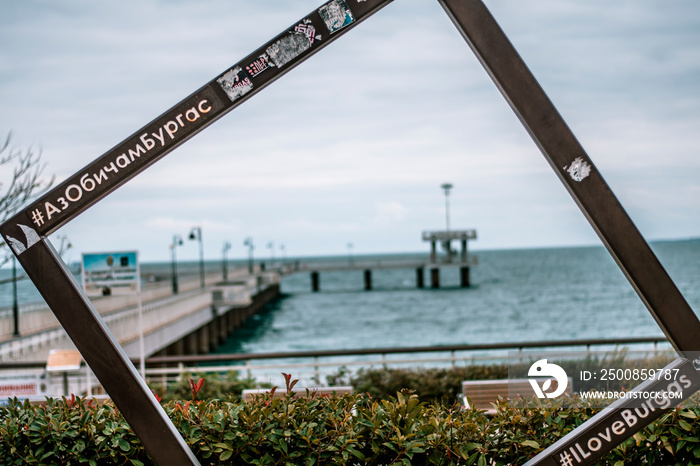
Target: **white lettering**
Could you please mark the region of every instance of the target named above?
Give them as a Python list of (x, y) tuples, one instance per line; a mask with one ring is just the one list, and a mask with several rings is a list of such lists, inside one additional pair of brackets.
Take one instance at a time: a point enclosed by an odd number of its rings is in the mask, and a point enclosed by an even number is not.
[(131, 163), (129, 159), (126, 155), (127, 154), (122, 154), (116, 158), (116, 163), (119, 168), (124, 168), (130, 164)]
[(627, 424), (630, 427), (634, 426), (637, 422), (637, 418), (634, 416), (630, 410), (624, 410), (620, 412), (623, 419)]
[(163, 146), (165, 145), (165, 141), (163, 132), (163, 128), (161, 127), (158, 134), (154, 133), (152, 133), (152, 137), (153, 136), (160, 141), (162, 147)]
[(128, 151), (130, 158), (132, 162), (136, 159), (134, 158), (140, 158), (140, 154), (142, 153), (146, 154), (146, 150), (143, 147), (138, 144), (136, 145), (136, 149), (135, 153), (133, 149), (129, 149)]
[(107, 172), (112, 172), (116, 173), (119, 171), (117, 167), (115, 166), (114, 162), (111, 162), (109, 166), (105, 166), (104, 169)]
[(64, 197), (60, 197), (59, 196), (58, 201), (61, 205), (60, 206), (62, 210), (65, 210), (69, 205), (67, 201), (66, 201)]
[(89, 174), (85, 173), (82, 177), (81, 176), (80, 183), (82, 187), (85, 191), (89, 192), (95, 189), (96, 185), (95, 181), (93, 179), (89, 178)]
[(684, 388), (690, 388), (692, 385), (692, 381), (684, 374), (679, 377), (679, 381), (682, 383)]
[(573, 455), (577, 461), (578, 462), (580, 463), (581, 461), (573, 447), (568, 448)]
[[(605, 431), (605, 433), (601, 432), (598, 435), (602, 438), (608, 442), (610, 442), (612, 438), (612, 437), (610, 433), (610, 429), (608, 426)], [(621, 421), (617, 421), (615, 422), (619, 422)]]
[(146, 150), (149, 150), (155, 147), (155, 141), (152, 139), (148, 137), (148, 133), (144, 133), (144, 134), (140, 136), (140, 139), (143, 144), (146, 148)]
[(183, 114), (178, 114), (176, 117), (176, 119), (180, 125), (180, 127), (184, 127), (184, 122), (182, 120)]
[(644, 408), (644, 412), (640, 412), (640, 408), (634, 408), (634, 411), (639, 418), (645, 418), (651, 413), (647, 406), (643, 402), (642, 407)]
[(200, 118), (200, 115), (194, 107), (193, 107), (185, 112), (185, 117), (188, 121), (193, 122)]
[(94, 175), (94, 179), (96, 180), (98, 185), (100, 185), (102, 181), (103, 181), (107, 180), (107, 176), (104, 170), (100, 170), (100, 172), (99, 173)]
[[(72, 202), (75, 202), (81, 199), (82, 195), (83, 194), (82, 189), (79, 185), (73, 184), (71, 184), (66, 188), (65, 195), (68, 200)], [(72, 190), (73, 191), (77, 191), (77, 196), (76, 194), (73, 198), (71, 195)]]
[[(615, 421), (612, 425), (612, 431), (617, 435), (622, 435), (625, 431), (626, 429), (623, 422), (618, 420), (619, 421)], [(610, 438), (605, 440), (610, 441)]]
[(602, 442), (598, 439), (594, 437), (590, 439), (589, 440), (587, 444), (590, 451), (598, 451), (602, 446)]
[(589, 452), (585, 452), (577, 442), (575, 445), (579, 452), (582, 456), (584, 459), (590, 456), (592, 454)]
[(53, 213), (60, 213), (61, 210), (57, 208), (49, 202), (45, 202), (45, 207), (47, 214), (47, 219), (51, 219)]
[(208, 102), (208, 100), (206, 99), (204, 99), (198, 104), (198, 108), (201, 113), (208, 113), (212, 108), (210, 105), (206, 107), (206, 110), (203, 106), (204, 104)]
[(174, 121), (168, 121), (164, 126), (165, 129), (171, 139), (174, 139), (174, 134), (179, 128), (176, 122)]

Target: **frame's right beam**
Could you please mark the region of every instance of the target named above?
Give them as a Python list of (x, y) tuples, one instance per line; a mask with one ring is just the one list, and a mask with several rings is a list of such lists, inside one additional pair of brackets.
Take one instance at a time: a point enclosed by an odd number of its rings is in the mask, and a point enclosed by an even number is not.
[(585, 215), (675, 349), (682, 354), (700, 349), (700, 322), (606, 183), (556, 109), (481, 0), (438, 0), (463, 36)]
[[(681, 378), (670, 383), (664, 380), (648, 381), (632, 390), (632, 395), (654, 391), (679, 391), (685, 398), (700, 389), (700, 375), (693, 353), (700, 345), (700, 321), (677, 288), (558, 112), (481, 0), (438, 0), (463, 36), (570, 193), (675, 349), (683, 356), (667, 367), (681, 374)], [(622, 399), (555, 443), (528, 462), (526, 466), (575, 466), (592, 464), (622, 441), (647, 425), (663, 412), (661, 406), (643, 403), (638, 399)]]

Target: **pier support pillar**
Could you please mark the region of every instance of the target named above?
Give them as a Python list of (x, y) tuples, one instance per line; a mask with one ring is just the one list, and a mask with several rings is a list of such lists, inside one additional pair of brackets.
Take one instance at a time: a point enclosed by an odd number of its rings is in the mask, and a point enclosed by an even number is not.
[(372, 271), (370, 270), (365, 270), (364, 273), (364, 289), (368, 291), (372, 289)]
[(315, 271), (311, 273), (311, 287), (313, 292), (318, 292), (320, 288), (319, 272)]
[(460, 268), (461, 287), (470, 287), (470, 268), (467, 266), (465, 266)]
[(214, 319), (207, 325), (208, 329), (208, 348), (207, 353), (215, 351), (218, 345), (219, 341), (219, 332), (218, 325), (219, 323), (217, 319)]
[(196, 331), (191, 333), (185, 337), (184, 346), (185, 354), (194, 355), (198, 354), (198, 333), (200, 333)]
[(198, 336), (198, 342), (197, 351), (195, 354), (209, 354), (209, 332), (208, 325), (203, 325), (205, 326), (200, 327), (197, 332)]
[(434, 267), (432, 268), (431, 269), (431, 287), (435, 289), (439, 288), (440, 286), (440, 281), (439, 274), (440, 276), (440, 271), (438, 267)]
[(218, 342), (220, 345), (225, 343), (228, 336), (228, 319), (227, 315), (223, 315), (218, 318), (219, 340)]
[(417, 288), (424, 288), (424, 271), (423, 267), (420, 267), (416, 269), (416, 284)]

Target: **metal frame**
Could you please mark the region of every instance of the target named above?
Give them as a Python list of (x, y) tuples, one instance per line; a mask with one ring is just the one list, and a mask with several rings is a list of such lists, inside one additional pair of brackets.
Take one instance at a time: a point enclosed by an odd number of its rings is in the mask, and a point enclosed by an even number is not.
[[(700, 322), (585, 152), (556, 109), (481, 0), (438, 0), (443, 7), (569, 192), (674, 348), (683, 356), (666, 367), (679, 370), (687, 382), (671, 387), (687, 396), (700, 390), (700, 375), (692, 363), (700, 346)], [(628, 398), (622, 399), (594, 417), (531, 460), (527, 465), (562, 465), (567, 466), (592, 464), (622, 441), (660, 416), (664, 410), (656, 409), (630, 426), (624, 421), (636, 407), (640, 409), (641, 399)], [(650, 381), (635, 388), (633, 393), (671, 389), (668, 381)], [(607, 435), (614, 430), (621, 431), (623, 435)]]
[[(0, 232), (89, 365), (157, 464), (200, 464), (183, 440), (46, 237), (193, 136), (392, 0), (364, 0), (352, 3), (351, 9), (345, 0), (331, 0), (176, 105), (0, 226)], [(688, 395), (700, 389), (700, 376), (693, 361), (700, 329), (700, 322), (550, 101), (484, 5), (480, 0), (438, 0), (481, 62), (595, 230), (673, 346), (682, 356), (667, 367), (682, 373), (683, 382), (673, 387)], [(608, 433), (620, 431), (626, 415), (644, 407), (639, 400), (621, 400), (572, 432), (530, 461), (529, 465), (567, 465), (590, 464), (662, 413), (663, 409), (656, 409), (614, 437)], [(645, 382), (633, 391), (672, 390), (668, 381)]]
[(370, 0), (357, 3), (344, 18), (333, 15), (347, 6), (344, 0), (331, 0), (308, 15), (145, 126), (0, 226), (0, 231), (22, 266), (86, 361), (157, 464), (166, 465), (195, 465), (199, 463), (105, 324), (46, 237), (134, 177), (200, 131), (373, 14), (393, 0)]

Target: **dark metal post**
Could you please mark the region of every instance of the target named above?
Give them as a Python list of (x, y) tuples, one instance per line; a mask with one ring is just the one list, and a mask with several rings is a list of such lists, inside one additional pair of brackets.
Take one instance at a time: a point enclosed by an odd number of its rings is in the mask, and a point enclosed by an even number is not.
[(462, 266), (460, 269), (460, 282), (462, 287), (470, 287), (470, 267), (468, 266)]
[(248, 266), (249, 274), (253, 274), (254, 273), (254, 269), (253, 254), (254, 246), (253, 241), (251, 237), (249, 237), (244, 240), (244, 245), (248, 247)]
[(372, 290), (372, 271), (368, 269), (364, 271), (364, 289), (367, 291)]
[(202, 229), (199, 225), (195, 227), (193, 227), (189, 235), (189, 240), (198, 240), (199, 244), (199, 261), (200, 283), (200, 287), (205, 289), (205, 278), (204, 265), (203, 250)]
[(96, 310), (48, 240), (40, 239), (19, 255), (18, 259), (29, 277), (33, 281), (62, 326), (129, 424), (141, 440), (156, 463), (160, 465), (198, 465), (199, 463), (123, 350), (109, 330)]
[(537, 145), (593, 227), (675, 349), (682, 353), (700, 350), (700, 321), (679, 291), (565, 122), (481, 0), (438, 0), (442, 5)]
[(223, 248), (223, 280), (225, 283), (228, 279), (227, 253), (231, 248), (231, 243), (229, 242), (225, 242)]
[[(673, 389), (691, 395), (700, 388), (697, 369), (693, 365), (694, 352), (700, 347), (700, 322), (585, 152), (481, 0), (438, 0), (470, 46), (584, 214), (674, 348), (685, 357), (674, 363), (686, 371), (686, 382)], [(637, 417), (633, 428), (625, 428), (619, 417), (626, 407), (635, 404), (625, 397), (613, 410), (603, 412), (586, 422), (526, 464), (530, 466), (567, 464), (588, 465), (652, 421), (656, 416)], [(594, 435), (607, 427), (618, 434), (604, 443)], [(644, 383), (633, 391), (657, 388), (653, 384)], [(658, 385), (667, 384), (666, 391), (672, 391), (667, 381), (661, 381)], [(588, 452), (582, 451), (583, 445), (590, 447)], [(617, 418), (608, 415), (616, 412)]]
[(440, 271), (439, 267), (433, 267), (430, 269), (431, 275), (431, 286), (434, 290), (440, 287)]
[(17, 283), (16, 260), (15, 256), (12, 256), (12, 271), (13, 293), (13, 317), (14, 329), (13, 334), (16, 338), (20, 336), (19, 309), (18, 300)]
[(179, 290), (177, 271), (176, 248), (177, 246), (182, 245), (182, 238), (177, 235), (173, 235), (173, 242), (171, 246), (172, 250), (171, 259), (172, 288), (173, 294), (178, 294)]
[(424, 269), (423, 267), (419, 267), (417, 268), (416, 269), (416, 284), (417, 288), (424, 288)]
[(314, 270), (311, 274), (311, 287), (313, 292), (318, 292), (320, 289), (320, 283), (319, 272)]

